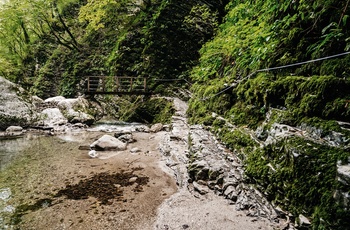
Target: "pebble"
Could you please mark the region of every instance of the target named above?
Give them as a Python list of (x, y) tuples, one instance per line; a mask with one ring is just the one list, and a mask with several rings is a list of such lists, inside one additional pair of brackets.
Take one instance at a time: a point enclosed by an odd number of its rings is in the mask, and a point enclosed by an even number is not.
[(129, 182), (132, 183), (136, 182), (138, 178), (139, 177), (133, 177), (129, 179)]

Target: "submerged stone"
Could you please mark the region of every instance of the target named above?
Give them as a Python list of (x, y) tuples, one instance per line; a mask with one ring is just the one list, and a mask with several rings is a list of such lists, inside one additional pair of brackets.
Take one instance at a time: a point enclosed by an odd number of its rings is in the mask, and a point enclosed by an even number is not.
[(7, 200), (11, 197), (12, 193), (10, 189), (11, 188), (2, 188), (4, 189), (0, 189), (0, 200), (6, 201)]

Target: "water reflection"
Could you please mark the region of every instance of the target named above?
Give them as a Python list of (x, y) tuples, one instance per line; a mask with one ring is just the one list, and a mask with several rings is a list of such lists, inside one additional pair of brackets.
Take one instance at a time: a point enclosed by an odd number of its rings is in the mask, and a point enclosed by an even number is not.
[(37, 138), (37, 136), (30, 134), (26, 134), (25, 136), (10, 138), (12, 139), (6, 138), (0, 138), (0, 171), (2, 170), (12, 161), (26, 148), (30, 147), (30, 141), (36, 138)]

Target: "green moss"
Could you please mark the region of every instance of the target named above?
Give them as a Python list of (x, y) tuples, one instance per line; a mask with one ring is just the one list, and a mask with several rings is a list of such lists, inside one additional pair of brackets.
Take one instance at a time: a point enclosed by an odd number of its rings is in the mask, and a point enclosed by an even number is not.
[(348, 220), (344, 219), (344, 212), (349, 214), (347, 210), (341, 209), (332, 196), (339, 185), (336, 176), (336, 162), (340, 159), (350, 156), (349, 151), (339, 148), (331, 147), (318, 144), (296, 137), (291, 137), (248, 153), (245, 163), (247, 176), (265, 188), (269, 198), (274, 200), (275, 203), (282, 206), (296, 215), (301, 213), (318, 218), (313, 224), (315, 227), (320, 223), (320, 219), (325, 220), (328, 228), (338, 226), (333, 229), (341, 229)]
[(169, 123), (171, 120), (171, 118), (175, 111), (172, 102), (166, 99), (162, 98), (155, 98), (147, 99), (141, 102), (141, 98), (137, 98), (133, 103), (127, 103), (122, 106), (119, 111), (121, 120), (129, 122), (157, 123)]

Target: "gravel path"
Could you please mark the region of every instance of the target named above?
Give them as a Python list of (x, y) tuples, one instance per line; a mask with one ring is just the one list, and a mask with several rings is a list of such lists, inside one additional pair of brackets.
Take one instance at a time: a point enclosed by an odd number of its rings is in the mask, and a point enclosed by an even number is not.
[(166, 133), (162, 142), (161, 141), (160, 149), (163, 155), (163, 162), (171, 169), (171, 173), (176, 179), (179, 188), (178, 192), (173, 195), (164, 202), (159, 208), (156, 222), (153, 229), (176, 230), (184, 229), (219, 230), (264, 229), (276, 229), (276, 226), (264, 219), (260, 219), (249, 217), (242, 211), (236, 211), (234, 206), (229, 203), (229, 201), (220, 196), (215, 195), (212, 191), (208, 190), (208, 194), (201, 195), (193, 190), (191, 184), (188, 183), (187, 165), (188, 141), (188, 135), (190, 131), (190, 127), (187, 123), (186, 116), (187, 105), (178, 99), (174, 99), (174, 104), (176, 109), (176, 113), (172, 121), (173, 128), (170, 133)]

